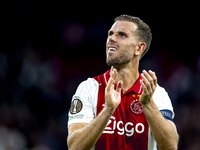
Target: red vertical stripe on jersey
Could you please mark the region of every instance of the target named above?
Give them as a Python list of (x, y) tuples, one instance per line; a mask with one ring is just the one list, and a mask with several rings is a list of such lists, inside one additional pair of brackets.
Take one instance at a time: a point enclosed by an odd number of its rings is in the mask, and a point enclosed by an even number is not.
[[(141, 75), (139, 78), (133, 86), (133, 87), (129, 89), (126, 93), (122, 94), (122, 97), (121, 102), (107, 124), (107, 126), (95, 145), (95, 149), (98, 150), (113, 150), (117, 149), (130, 150), (147, 150), (148, 146), (148, 134), (149, 126), (147, 122), (146, 118), (143, 112), (139, 98), (142, 92), (142, 89), (139, 80), (141, 79)], [(109, 70), (104, 74), (93, 78), (99, 83), (99, 87), (97, 107), (97, 115), (99, 114), (105, 105), (105, 90), (107, 82), (109, 79)]]

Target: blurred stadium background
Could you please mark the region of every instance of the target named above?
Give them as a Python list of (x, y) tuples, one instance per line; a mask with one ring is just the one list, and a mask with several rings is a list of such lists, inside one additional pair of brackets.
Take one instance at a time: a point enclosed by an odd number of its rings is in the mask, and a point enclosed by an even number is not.
[(174, 120), (177, 126), (180, 137), (179, 149), (184, 150), (200, 150), (200, 53), (199, 49), (200, 37), (199, 6), (191, 1), (177, 2), (164, 1), (148, 2), (144, 1), (134, 2), (112, 2), (90, 1), (90, 3), (74, 1), (64, 1), (10, 0), (0, 0), (0, 112), (0, 150), (66, 150), (67, 124), (67, 114), (69, 109), (71, 98), (80, 82), (90, 77), (102, 74), (109, 68), (105, 62), (105, 44), (107, 36), (107, 32), (111, 26), (115, 17), (122, 14), (127, 14), (139, 17), (151, 26), (153, 35), (153, 39), (151, 47), (149, 51), (140, 63), (140, 71), (144, 69), (150, 69), (156, 71), (158, 78), (158, 83), (166, 89), (172, 101), (176, 115)]

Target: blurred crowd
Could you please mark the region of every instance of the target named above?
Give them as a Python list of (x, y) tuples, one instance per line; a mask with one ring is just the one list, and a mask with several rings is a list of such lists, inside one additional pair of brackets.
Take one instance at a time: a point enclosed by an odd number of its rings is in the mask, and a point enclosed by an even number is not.
[(66, 135), (67, 107), (69, 104), (64, 90), (66, 86), (63, 79), (64, 68), (61, 60), (56, 57), (50, 57), (45, 60), (41, 60), (40, 55), (30, 47), (27, 47), (18, 54), (13, 54), (12, 58), (5, 53), (0, 53), (0, 77), (1, 75), (0, 82), (0, 95), (1, 99), (0, 104), (0, 149), (13, 149), (20, 150), (28, 148), (33, 149), (42, 149), (46, 150), (57, 149), (66, 149), (66, 140), (65, 142)]
[[(152, 29), (153, 39), (149, 52), (141, 59), (140, 66), (140, 73), (143, 69), (155, 71), (158, 78), (158, 84), (166, 89), (172, 101), (175, 113), (174, 121), (180, 136), (179, 149), (184, 150), (200, 150), (200, 91), (200, 53), (197, 46), (200, 39), (200, 31), (193, 32), (197, 24), (188, 23), (189, 19), (183, 23), (183, 18), (188, 16), (183, 16), (181, 11), (176, 13), (175, 8), (171, 9), (175, 16), (171, 18), (171, 14), (165, 14), (162, 19), (153, 12), (142, 14), (132, 10), (126, 11), (111, 12), (103, 14), (96, 14), (93, 18), (90, 13), (102, 11), (101, 4), (98, 8), (94, 7), (88, 8), (89, 12), (84, 9), (78, 8), (74, 1), (70, 6), (65, 2), (59, 2), (23, 1), (10, 1), (0, 0), (0, 16), (1, 20), (0, 31), (0, 38), (2, 39), (0, 43), (0, 150), (66, 150), (67, 125), (68, 115), (71, 99), (79, 83), (88, 78), (96, 76), (106, 72), (109, 68), (105, 62), (105, 44), (108, 31), (113, 22), (113, 18), (120, 14), (125, 13), (138, 16), (146, 21)], [(69, 9), (71, 6), (82, 12), (77, 13)], [(157, 11), (162, 11), (163, 8), (157, 8)], [(167, 22), (169, 19), (173, 24)]]

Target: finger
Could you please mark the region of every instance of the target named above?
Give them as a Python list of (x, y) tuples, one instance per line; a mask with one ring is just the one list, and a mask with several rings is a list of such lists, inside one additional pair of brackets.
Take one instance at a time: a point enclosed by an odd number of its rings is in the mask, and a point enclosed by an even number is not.
[(152, 78), (146, 70), (143, 70), (143, 73), (146, 78), (149, 82), (152, 82), (154, 80)]
[(148, 72), (151, 77), (152, 77), (154, 84), (155, 85), (157, 85), (157, 78), (155, 72), (154, 72), (150, 70)]
[(140, 84), (142, 85), (143, 91), (144, 94), (148, 94), (148, 91), (146, 86), (143, 81), (144, 80), (140, 80)]
[(115, 69), (114, 68), (111, 72), (111, 76), (110, 77), (114, 79), (114, 81), (117, 76), (117, 70)]
[(123, 81), (120, 80), (117, 85), (116, 90), (116, 91), (121, 93), (121, 91), (123, 87)]
[(149, 69), (148, 73), (152, 80), (150, 83), (151, 85), (152, 90), (155, 91), (157, 84), (157, 78), (155, 74), (155, 72), (154, 72), (150, 70)]
[(143, 73), (144, 75), (148, 81), (149, 86), (150, 85), (149, 89), (150, 88), (154, 89), (156, 85), (152, 77), (149, 73), (151, 72), (152, 75), (154, 73), (152, 71), (146, 72), (146, 70), (144, 70)]
[(111, 71), (113, 71), (114, 67), (112, 65), (111, 67)]
[(151, 84), (150, 83), (144, 74), (142, 72), (141, 76), (144, 82), (142, 83), (144, 84), (146, 89), (151, 92), (150, 89), (151, 91)]
[(112, 67), (112, 71), (110, 73), (110, 77), (108, 81), (107, 88), (108, 92), (109, 91), (112, 89), (114, 89), (114, 87), (115, 79), (117, 75), (117, 73), (116, 69), (113, 69)]
[(114, 80), (111, 76), (108, 81), (107, 85), (106, 89), (107, 87), (107, 91), (111, 91), (109, 90), (114, 89)]

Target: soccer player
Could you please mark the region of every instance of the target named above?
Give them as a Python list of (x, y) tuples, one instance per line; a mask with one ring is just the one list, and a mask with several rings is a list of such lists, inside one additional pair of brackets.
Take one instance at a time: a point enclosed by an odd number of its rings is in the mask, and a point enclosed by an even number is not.
[(112, 68), (105, 73), (99, 76), (93, 78), (89, 78), (81, 83), (72, 99), (69, 115), (68, 126), (68, 134), (67, 143), (70, 150), (86, 149), (105, 150), (156, 150), (158, 146), (162, 150), (176, 150), (178, 143), (178, 135), (176, 127), (173, 121), (174, 113), (170, 98), (164, 88), (160, 87), (157, 83), (156, 73), (150, 70), (147, 73), (144, 69), (140, 75), (138, 70), (140, 60), (148, 50), (151, 42), (152, 36), (149, 26), (137, 17), (133, 17), (128, 15), (122, 15), (115, 18), (115, 21), (111, 28), (108, 32), (108, 36), (106, 44), (106, 62)]

